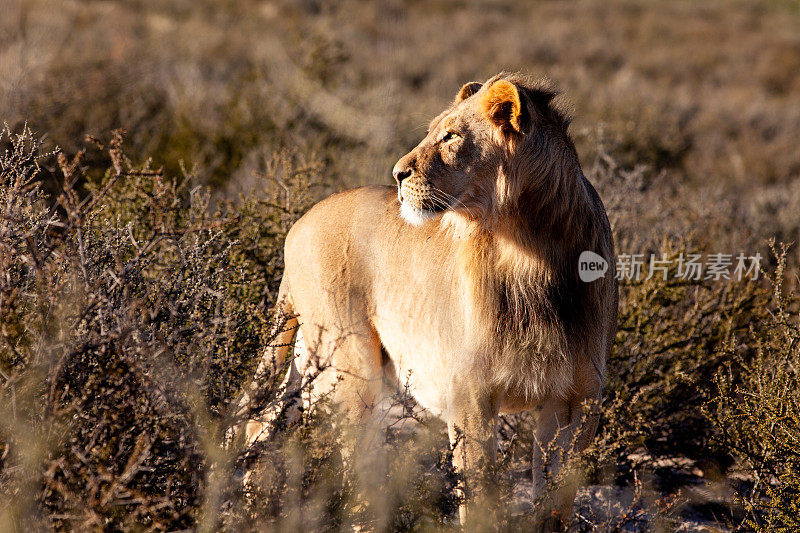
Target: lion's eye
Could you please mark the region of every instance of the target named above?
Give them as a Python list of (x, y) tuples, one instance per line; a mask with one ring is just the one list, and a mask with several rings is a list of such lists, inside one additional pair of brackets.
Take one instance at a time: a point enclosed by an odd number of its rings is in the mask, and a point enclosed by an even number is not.
[(447, 131), (440, 139), (440, 142), (445, 143), (460, 137), (457, 133), (451, 131)]

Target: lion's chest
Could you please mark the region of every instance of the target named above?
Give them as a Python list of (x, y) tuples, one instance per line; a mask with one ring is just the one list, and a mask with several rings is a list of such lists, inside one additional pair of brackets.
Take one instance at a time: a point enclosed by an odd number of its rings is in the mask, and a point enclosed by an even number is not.
[[(376, 315), (375, 326), (391, 362), (388, 368), (400, 389), (408, 392), (421, 406), (445, 420), (449, 419), (455, 400), (466, 391), (482, 389), (486, 378), (517, 383), (519, 375), (511, 376), (512, 365), (518, 365), (523, 356), (518, 353), (498, 353), (494, 361), (487, 360), (486, 352), (498, 332), (472, 316), (468, 305), (461, 301), (450, 301), (452, 308), (443, 305), (447, 300), (428, 305), (423, 297), (410, 302), (396, 301), (390, 316)], [(512, 403), (518, 409), (531, 408), (530, 402), (516, 390), (510, 390), (497, 399), (503, 404)], [(501, 364), (505, 359), (510, 365)], [(521, 371), (529, 369), (522, 365)]]

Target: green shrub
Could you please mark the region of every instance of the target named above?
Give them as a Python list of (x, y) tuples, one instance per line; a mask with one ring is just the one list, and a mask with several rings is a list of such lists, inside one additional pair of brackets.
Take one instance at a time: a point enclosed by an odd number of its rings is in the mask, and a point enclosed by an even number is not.
[(786, 251), (785, 247), (777, 251), (778, 266), (771, 280), (773, 291), (767, 312), (747, 330), (730, 336), (721, 353), (726, 361), (715, 377), (716, 394), (708, 404), (706, 414), (716, 427), (720, 445), (737, 459), (736, 472), (739, 478), (737, 493), (747, 512), (742, 528), (750, 528), (760, 531), (797, 531), (800, 527), (800, 332), (797, 319), (798, 301), (795, 295), (785, 291), (784, 274)]

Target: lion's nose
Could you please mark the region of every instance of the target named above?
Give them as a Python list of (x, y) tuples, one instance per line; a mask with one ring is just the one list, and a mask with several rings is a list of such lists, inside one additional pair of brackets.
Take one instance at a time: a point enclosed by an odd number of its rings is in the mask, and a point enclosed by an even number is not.
[(405, 167), (406, 168), (396, 166), (393, 170), (393, 176), (397, 182), (398, 186), (402, 183), (402, 181), (408, 178), (412, 173), (412, 169)]

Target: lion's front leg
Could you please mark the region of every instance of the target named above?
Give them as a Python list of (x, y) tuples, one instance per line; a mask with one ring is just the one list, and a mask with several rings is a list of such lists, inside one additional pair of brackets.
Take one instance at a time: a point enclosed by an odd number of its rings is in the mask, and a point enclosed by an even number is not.
[(448, 431), (453, 453), (453, 461), (455, 469), (463, 478), (463, 485), (458, 489), (462, 500), (459, 510), (461, 524), (465, 525), (469, 519), (470, 525), (492, 527), (490, 507), (494, 495), (493, 491), (496, 485), (493, 481), (497, 450), (495, 427), (496, 410), (489, 400), (484, 401), (466, 393), (463, 402), (454, 402), (459, 405), (458, 410), (448, 422)]
[[(371, 508), (385, 508), (384, 493), (380, 488), (385, 481), (386, 461), (382, 444), (385, 437), (380, 422), (374, 414), (382, 392), (383, 374), (381, 363), (381, 345), (374, 331), (365, 329), (350, 333), (339, 340), (332, 357), (337, 378), (332, 397), (333, 402), (337, 405), (340, 416), (334, 419), (341, 432), (342, 441), (340, 450), (345, 482), (354, 486), (358, 495), (359, 507), (363, 510)], [(376, 531), (383, 528), (376, 521)]]

